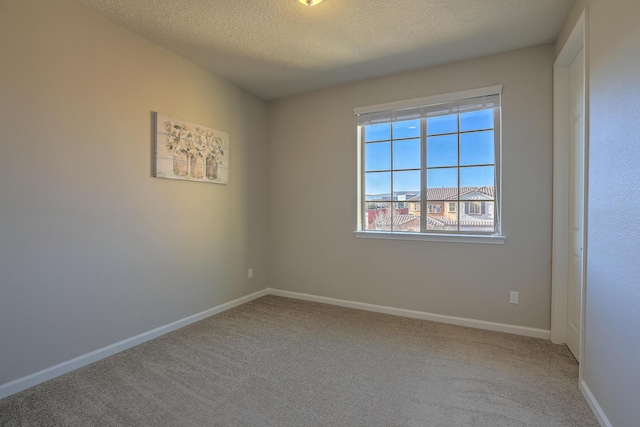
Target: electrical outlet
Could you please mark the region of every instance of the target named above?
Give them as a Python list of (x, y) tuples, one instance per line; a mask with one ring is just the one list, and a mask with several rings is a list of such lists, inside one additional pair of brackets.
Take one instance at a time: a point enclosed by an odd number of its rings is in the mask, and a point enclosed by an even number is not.
[(508, 301), (512, 304), (518, 304), (519, 302), (519, 292), (511, 291), (510, 294), (510, 301)]
[(254, 269), (250, 268), (248, 270), (248, 277), (250, 280), (253, 276), (253, 270)]

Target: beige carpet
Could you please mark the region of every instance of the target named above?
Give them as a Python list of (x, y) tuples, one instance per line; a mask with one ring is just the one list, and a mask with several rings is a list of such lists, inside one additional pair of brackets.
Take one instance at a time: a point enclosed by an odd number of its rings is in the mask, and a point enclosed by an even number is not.
[(594, 426), (599, 425), (577, 387), (578, 365), (565, 347), (542, 340), (368, 312), (271, 296), (267, 296), (217, 315), (0, 401), (0, 425), (5, 426), (296, 426), (510, 426)]

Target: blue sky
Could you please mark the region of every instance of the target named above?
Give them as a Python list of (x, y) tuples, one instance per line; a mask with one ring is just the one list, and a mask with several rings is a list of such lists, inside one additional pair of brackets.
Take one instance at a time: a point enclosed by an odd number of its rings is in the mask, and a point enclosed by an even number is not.
[[(439, 116), (427, 119), (427, 186), (432, 187), (458, 187), (458, 156), (460, 160), (460, 186), (494, 186), (494, 166), (483, 166), (463, 167), (471, 165), (493, 164), (493, 147), (494, 139), (493, 130), (483, 130), (493, 128), (493, 110), (482, 110), (474, 112), (461, 114), (458, 124), (458, 115)], [(365, 194), (391, 193), (391, 177), (393, 173), (393, 191), (420, 191), (420, 119), (365, 126)], [(474, 131), (470, 133), (461, 133), (458, 146), (458, 125), (461, 132)], [(392, 129), (394, 138), (393, 143), (390, 139)]]

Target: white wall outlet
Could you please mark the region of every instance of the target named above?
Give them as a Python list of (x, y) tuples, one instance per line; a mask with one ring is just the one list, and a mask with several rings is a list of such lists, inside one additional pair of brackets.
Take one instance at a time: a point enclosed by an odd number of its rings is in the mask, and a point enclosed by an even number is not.
[(510, 294), (510, 301), (508, 301), (512, 304), (518, 304), (519, 302), (519, 292), (511, 291)]
[(250, 280), (253, 276), (253, 270), (254, 269), (250, 268), (248, 270), (248, 277)]

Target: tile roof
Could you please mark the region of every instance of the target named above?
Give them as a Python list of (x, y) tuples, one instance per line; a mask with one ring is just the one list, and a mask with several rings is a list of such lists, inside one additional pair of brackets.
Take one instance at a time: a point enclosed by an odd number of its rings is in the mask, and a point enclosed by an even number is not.
[[(399, 226), (405, 224), (409, 222), (417, 219), (419, 222), (419, 216), (408, 214), (402, 214), (398, 215), (393, 215), (393, 226)], [(380, 216), (375, 218), (373, 223), (377, 226), (389, 226), (391, 223), (391, 219), (389, 215)]]
[[(427, 228), (437, 230), (443, 230), (457, 227), (457, 221), (444, 218), (435, 218), (431, 216), (427, 216)], [(476, 227), (485, 228), (494, 226), (494, 220), (487, 220), (471, 218), (466, 220), (464, 219), (460, 221), (460, 228)]]
[[(430, 230), (448, 230), (457, 229), (457, 221), (444, 218), (435, 218), (431, 216), (427, 216), (427, 228)], [(493, 228), (494, 224), (493, 220), (471, 219), (472, 218), (460, 221), (460, 227), (465, 229), (474, 228), (484, 229), (489, 228)], [(420, 216), (408, 214), (393, 215), (393, 227), (399, 229), (403, 226), (408, 226), (410, 222), (419, 221)], [(391, 224), (391, 218), (387, 215), (381, 215), (372, 222), (377, 229), (389, 227)]]
[[(457, 199), (457, 193), (458, 189), (454, 187), (444, 187), (440, 188), (427, 188), (426, 200), (438, 201), (455, 200)], [(487, 199), (494, 199), (495, 195), (495, 188), (492, 186), (484, 186), (480, 187), (460, 187), (460, 200), (473, 200), (473, 194), (488, 196)], [(418, 195), (406, 200), (411, 201), (420, 200), (420, 196)]]

